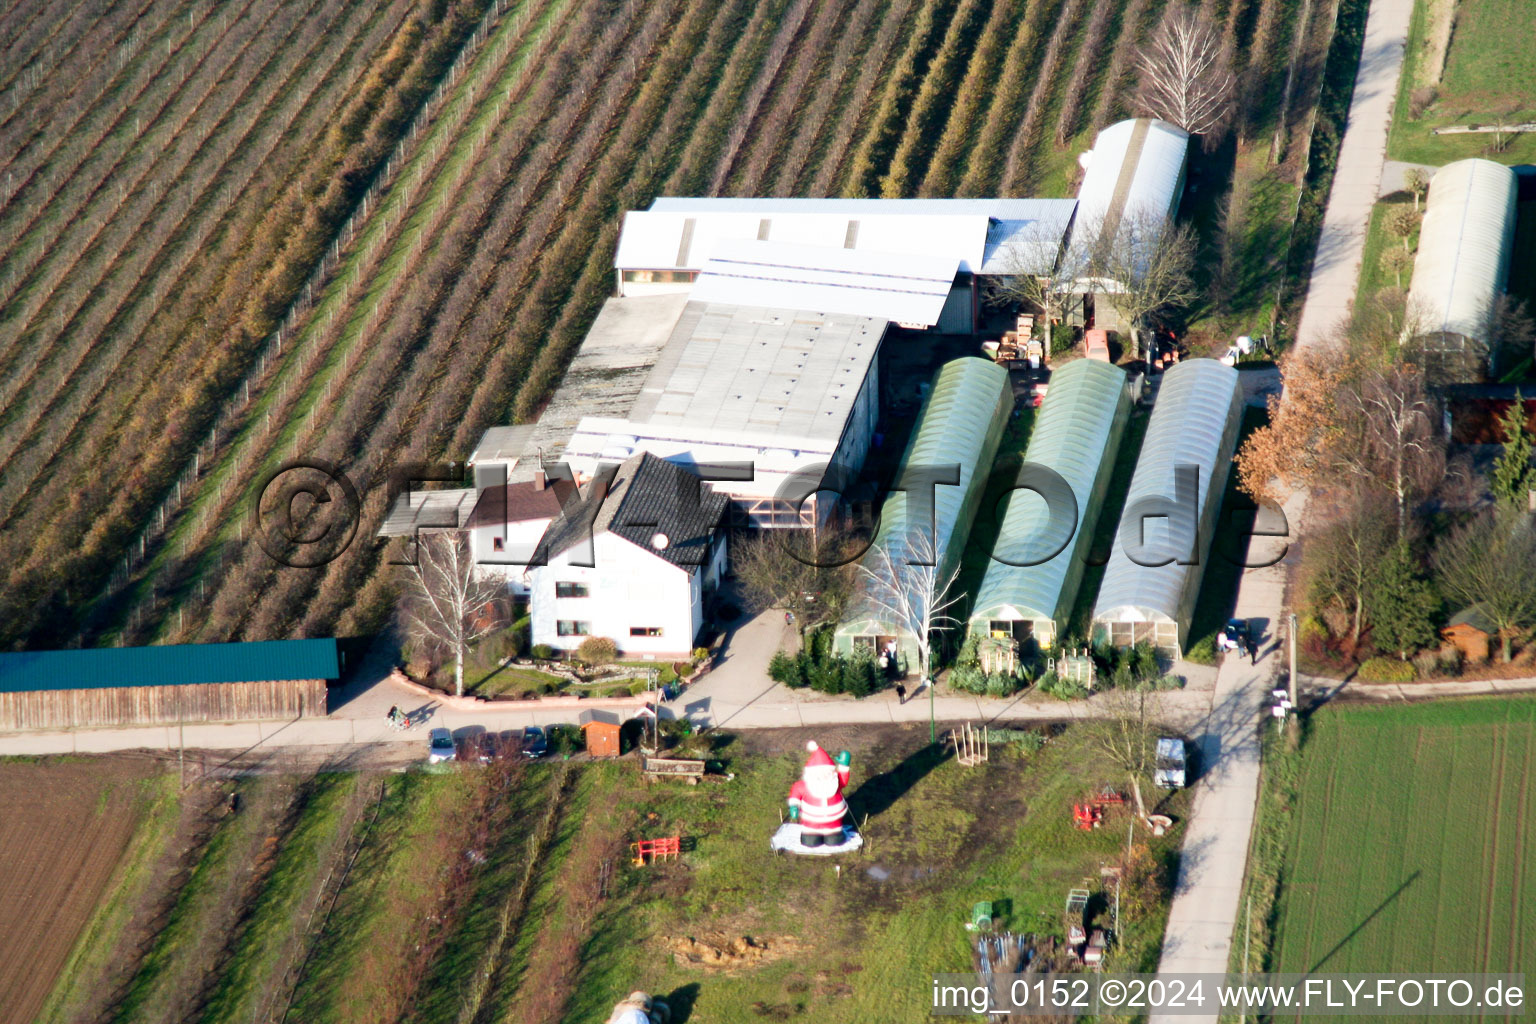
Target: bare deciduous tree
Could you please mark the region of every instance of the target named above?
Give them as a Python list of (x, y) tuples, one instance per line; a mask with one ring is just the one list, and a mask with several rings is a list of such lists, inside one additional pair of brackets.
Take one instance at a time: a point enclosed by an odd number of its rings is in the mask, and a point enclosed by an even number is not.
[(1141, 83), (1137, 100), (1142, 114), (1174, 123), (1191, 134), (1203, 136), (1207, 149), (1219, 140), (1231, 117), (1235, 81), (1231, 53), (1217, 24), (1196, 5), (1175, 5), (1166, 11), (1147, 47), (1138, 54), (1137, 62)]
[(1363, 485), (1357, 485), (1341, 495), (1323, 527), (1310, 537), (1303, 555), (1303, 565), (1309, 581), (1309, 598), (1318, 607), (1333, 606), (1351, 619), (1351, 644), (1358, 644), (1375, 569), (1392, 544), (1392, 534), (1381, 496)]
[(918, 652), (920, 679), (930, 679), (934, 635), (956, 627), (960, 621), (950, 613), (962, 596), (957, 589), (959, 566), (947, 570), (939, 564), (935, 546), (930, 530), (918, 528), (903, 536), (894, 536), (874, 546), (858, 568), (863, 600), (868, 601), (870, 616), (912, 636)]
[[(1003, 258), (1005, 273), (990, 279), (989, 302), (995, 305), (1026, 304), (1038, 310), (1043, 320), (1045, 351), (1052, 351), (1055, 322), (1063, 322), (1082, 307), (1084, 299), (1083, 280), (1090, 275), (1089, 249), (1081, 245), (1063, 246), (1060, 235), (1049, 232), (1035, 232), (1010, 242)], [(1080, 225), (1073, 232), (1074, 236), (1087, 230)]]
[(481, 572), (472, 556), (467, 534), (444, 532), (423, 535), (418, 541), (415, 562), (405, 566), (408, 584), (401, 606), (402, 615), (412, 635), (425, 642), (439, 645), (453, 653), (455, 668), (455, 694), (462, 697), (464, 686), (464, 662), (469, 646), (494, 630), (499, 624), (487, 609), (505, 594), (504, 584)]
[(1409, 501), (1433, 487), (1444, 475), (1446, 444), (1438, 428), (1438, 416), (1426, 390), (1423, 372), (1409, 363), (1367, 370), (1357, 390), (1344, 392), (1342, 401), (1358, 402), (1366, 456), (1372, 475), (1383, 482), (1395, 498), (1397, 536), (1400, 540), (1406, 534)]
[(1143, 212), (1123, 218), (1113, 238), (1102, 240), (1093, 270), (1093, 276), (1105, 282), (1107, 300), (1130, 326), (1133, 357), (1141, 354), (1141, 332), (1151, 317), (1164, 310), (1187, 305), (1197, 294), (1193, 273), (1198, 246), (1194, 231), (1186, 224), (1175, 223), (1171, 217)]
[(855, 560), (859, 552), (856, 542), (845, 534), (830, 531), (764, 530), (739, 544), (732, 562), (750, 603), (757, 608), (777, 608), (794, 613), (802, 639), (811, 628), (841, 619), (855, 584)]
[(1536, 623), (1536, 574), (1530, 570), (1536, 563), (1536, 521), (1526, 512), (1501, 508), (1478, 519), (1442, 541), (1435, 550), (1434, 559), (1442, 592), (1467, 606), (1477, 604), (1498, 629), (1504, 662), (1511, 661), (1513, 638)]
[(1131, 783), (1139, 814), (1144, 820), (1147, 815), (1141, 788), (1142, 781), (1151, 782), (1154, 770), (1156, 742), (1159, 730), (1154, 714), (1157, 709), (1157, 699), (1146, 684), (1127, 690), (1111, 690), (1096, 699), (1103, 713), (1086, 726), (1095, 747), (1115, 767), (1127, 773)]

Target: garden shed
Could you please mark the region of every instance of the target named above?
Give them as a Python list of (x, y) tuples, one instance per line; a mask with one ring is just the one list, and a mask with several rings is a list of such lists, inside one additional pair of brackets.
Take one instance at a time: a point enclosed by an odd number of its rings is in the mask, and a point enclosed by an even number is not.
[(335, 639), (282, 640), (277, 641), (17, 652), (0, 654), (0, 730), (53, 729), (194, 722), (289, 719), (327, 714), (326, 685), (341, 674)]
[(1497, 627), (1487, 615), (1481, 605), (1473, 605), (1457, 612), (1441, 632), (1443, 639), (1457, 648), (1468, 661), (1478, 663), (1489, 660), (1490, 642), (1498, 633)]
[[(1164, 375), (1145, 435), (1093, 613), (1093, 640), (1123, 646), (1146, 640), (1171, 657), (1180, 657), (1211, 548), (1241, 423), (1243, 398), (1238, 372), (1211, 358), (1183, 361)], [(1197, 487), (1182, 494), (1176, 485), (1180, 476)]]
[(1044, 649), (1051, 647), (1070, 614), (1082, 576), (1085, 559), (1114, 466), (1114, 457), (1130, 411), (1131, 401), (1124, 372), (1111, 364), (1082, 358), (1056, 370), (1034, 426), (1024, 461), (1053, 471), (1068, 486), (1075, 509), (1070, 521), (1053, 518), (1045, 498), (1036, 491), (1018, 488), (1009, 495), (991, 557), (973, 603), (969, 624), (971, 633), (1015, 642), (1023, 649), (1033, 643)]
[(1466, 159), (1445, 165), (1434, 174), (1429, 190), (1409, 292), (1410, 314), (1420, 321), (1416, 336), (1429, 369), (1447, 380), (1477, 379), (1488, 367), (1488, 344), (1494, 304), (1505, 289), (1516, 227), (1517, 183), (1512, 169), (1486, 159)]
[[(906, 573), (895, 585), (901, 588), (919, 588), (924, 577), (945, 581), (958, 566), (995, 456), (1014, 404), (1008, 371), (985, 359), (967, 357), (951, 361), (939, 369), (900, 465), (897, 487), (909, 482), (914, 491), (894, 489), (882, 505), (879, 528), (861, 564), (870, 571), (888, 561)], [(917, 667), (915, 638), (875, 604), (867, 590), (835, 632), (834, 649), (845, 654), (858, 649), (883, 652), (894, 642), (898, 653), (897, 669), (905, 674)], [(932, 496), (933, 519), (931, 536), (920, 512), (927, 501), (913, 497), (919, 486)], [(951, 466), (958, 466), (958, 484), (932, 484), (933, 474)], [(932, 570), (907, 563), (931, 554)]]
[(621, 734), (622, 722), (620, 716), (615, 712), (603, 710), (587, 710), (581, 712), (578, 719), (579, 727), (584, 734), (587, 751), (593, 758), (608, 758), (621, 756)]

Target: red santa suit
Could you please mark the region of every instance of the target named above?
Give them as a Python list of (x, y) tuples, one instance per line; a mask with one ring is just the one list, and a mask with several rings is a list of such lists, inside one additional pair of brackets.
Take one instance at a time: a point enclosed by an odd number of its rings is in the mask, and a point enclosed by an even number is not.
[(801, 826), (801, 841), (804, 846), (835, 845), (841, 841), (843, 822), (848, 810), (842, 791), (850, 776), (850, 767), (836, 762), (813, 741), (808, 744), (809, 753), (801, 778), (791, 788), (788, 802)]

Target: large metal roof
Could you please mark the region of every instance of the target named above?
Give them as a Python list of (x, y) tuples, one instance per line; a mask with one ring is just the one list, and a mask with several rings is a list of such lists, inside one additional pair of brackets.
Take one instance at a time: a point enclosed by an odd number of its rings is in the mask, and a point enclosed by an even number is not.
[[(1211, 358), (1184, 360), (1164, 375), (1138, 458), (1117, 533), (1094, 608), (1093, 621), (1176, 622), (1181, 640), (1186, 634), (1213, 535), (1241, 421), (1242, 391), (1237, 371)], [(1175, 499), (1175, 469), (1191, 465), (1199, 471), (1198, 518), (1192, 530), (1187, 518), (1142, 517), (1147, 502)], [(1126, 549), (1141, 540), (1141, 561), (1174, 560), (1160, 566), (1137, 565)], [(1179, 564), (1192, 550), (1199, 560), (1194, 564)]]
[(1083, 561), (1114, 465), (1114, 454), (1131, 405), (1124, 372), (1109, 363), (1081, 358), (1054, 372), (1024, 456), (1027, 463), (1048, 468), (1061, 476), (1070, 488), (1078, 509), (1073, 522), (1053, 522), (1044, 498), (1031, 490), (1014, 490), (1008, 498), (992, 556), (973, 602), (972, 619), (1051, 619), (1060, 623), (1070, 612), (1083, 566)]
[(320, 679), (336, 679), (339, 675), (338, 651), (335, 639), (301, 639), (277, 641), (14, 652), (0, 654), (0, 692), (33, 692), (57, 690)]
[(1486, 340), (1492, 305), (1505, 288), (1516, 223), (1517, 183), (1512, 169), (1485, 159), (1467, 159), (1448, 164), (1436, 171), (1430, 185), (1409, 294), (1412, 314), (1422, 318), (1421, 333), (1441, 332)]
[(647, 210), (626, 213), (613, 265), (619, 269), (651, 269), (702, 270), (721, 241), (754, 240), (871, 252), (952, 259), (962, 272), (998, 273), (995, 257), (1003, 241), (1034, 231), (1064, 233), (1076, 201), (1069, 199), (794, 199), (772, 198), (660, 198)]
[(583, 416), (628, 417), (689, 299), (686, 293), (613, 298), (607, 300), (525, 444), (521, 458), (508, 472), (509, 483), (530, 480), (542, 461), (548, 463), (561, 461), (566, 445)]
[[(966, 356), (946, 363), (938, 372), (902, 460), (897, 482), (915, 480), (914, 470), (934, 471), (958, 464), (960, 483), (932, 485), (933, 516), (932, 555), (941, 580), (958, 566), (999, 443), (1014, 404), (1008, 371), (987, 360)], [(879, 527), (863, 562), (871, 566), (878, 550), (886, 548), (899, 563), (905, 561), (908, 552), (926, 552), (929, 523), (919, 522), (909, 490), (893, 490), (881, 506)], [(859, 633), (859, 623), (871, 621), (876, 614), (863, 602), (844, 625)]]
[(1168, 122), (1145, 118), (1118, 122), (1102, 130), (1096, 138), (1078, 191), (1076, 215), (1070, 245), (1079, 251), (1091, 251), (1113, 239), (1123, 237), (1134, 228), (1159, 224), (1176, 213), (1183, 189), (1189, 133)]
[(927, 327), (937, 324), (958, 269), (954, 257), (901, 254), (766, 241), (722, 239), (717, 242), (690, 294), (695, 301), (852, 315)]
[(718, 457), (751, 459), (763, 448), (804, 448), (825, 454), (835, 449), (888, 324), (884, 318), (689, 301), (625, 418), (584, 417), (567, 446), (567, 453), (620, 461), (643, 447), (664, 454), (645, 442), (650, 438), (741, 447), (741, 452)]

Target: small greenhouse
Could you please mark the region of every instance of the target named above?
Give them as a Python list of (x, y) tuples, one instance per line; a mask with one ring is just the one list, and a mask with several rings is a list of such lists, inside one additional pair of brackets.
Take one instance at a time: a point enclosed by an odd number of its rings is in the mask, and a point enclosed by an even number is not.
[(1210, 358), (1183, 361), (1164, 375), (1138, 458), (1115, 539), (1093, 611), (1093, 641), (1125, 646), (1146, 640), (1174, 658), (1181, 655), (1211, 547), (1241, 423), (1243, 399), (1238, 372)]
[(1469, 380), (1478, 378), (1487, 367), (1491, 319), (1497, 299), (1505, 290), (1516, 225), (1517, 183), (1512, 169), (1485, 159), (1466, 159), (1449, 164), (1437, 170), (1430, 185), (1409, 292), (1409, 313), (1421, 321), (1415, 336), (1427, 369), (1441, 379)]
[(1075, 507), (1069, 520), (1059, 514), (1065, 495), (1050, 496), (1059, 509), (1054, 517), (1045, 497), (1031, 489), (1015, 489), (1008, 498), (992, 555), (975, 597), (969, 621), (969, 631), (983, 637), (1012, 642), (1020, 652), (1033, 646), (1050, 649), (1069, 617), (1083, 573), (1087, 553), (1113, 470), (1115, 454), (1132, 406), (1124, 372), (1109, 363), (1080, 358), (1054, 373), (1024, 456), (1027, 465), (1052, 470), (1069, 489)]
[[(905, 674), (918, 668), (918, 646), (909, 626), (913, 616), (896, 617), (887, 607), (901, 594), (909, 605), (922, 604), (937, 582), (946, 581), (958, 566), (1000, 442), (1014, 404), (1008, 371), (985, 359), (968, 357), (950, 361), (939, 370), (901, 462), (897, 479), (919, 486), (939, 469), (959, 464), (959, 484), (929, 485), (933, 506), (932, 530), (919, 513), (924, 503), (908, 491), (893, 489), (882, 505), (878, 530), (861, 561), (861, 595), (834, 634), (834, 649), (842, 654), (864, 649), (878, 655), (897, 654), (891, 672)], [(886, 582), (872, 586), (870, 572)], [(910, 562), (932, 562), (930, 567)]]

